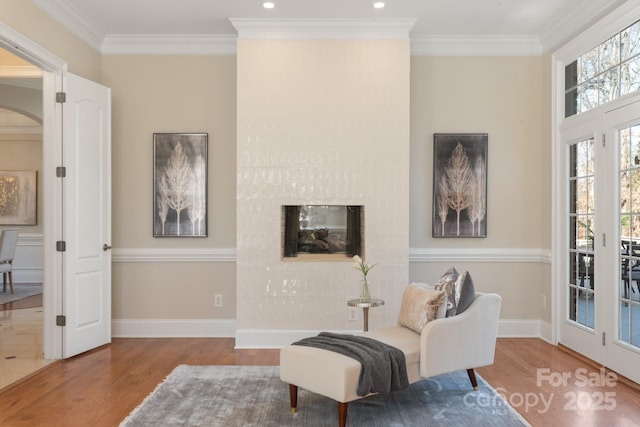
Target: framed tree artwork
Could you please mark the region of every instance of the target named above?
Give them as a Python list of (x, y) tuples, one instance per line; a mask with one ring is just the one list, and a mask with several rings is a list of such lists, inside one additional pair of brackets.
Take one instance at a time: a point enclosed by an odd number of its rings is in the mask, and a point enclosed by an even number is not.
[(475, 238), (487, 236), (487, 168), (488, 134), (446, 134), (434, 133), (433, 204), (432, 233), (433, 237), (462, 237)]
[(153, 172), (153, 198), (153, 237), (207, 237), (207, 191), (208, 133), (153, 133), (153, 155), (154, 159)]

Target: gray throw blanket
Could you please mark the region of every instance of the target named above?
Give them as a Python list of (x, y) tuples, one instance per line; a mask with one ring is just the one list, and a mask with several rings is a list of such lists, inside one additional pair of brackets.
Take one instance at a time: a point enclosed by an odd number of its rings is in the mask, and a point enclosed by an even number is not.
[(387, 393), (391, 391), (406, 389), (409, 385), (404, 352), (394, 347), (373, 339), (360, 336), (322, 332), (318, 336), (306, 338), (292, 344), (314, 347), (332, 351), (348, 356), (360, 362), (362, 366), (357, 393), (360, 397), (371, 393)]

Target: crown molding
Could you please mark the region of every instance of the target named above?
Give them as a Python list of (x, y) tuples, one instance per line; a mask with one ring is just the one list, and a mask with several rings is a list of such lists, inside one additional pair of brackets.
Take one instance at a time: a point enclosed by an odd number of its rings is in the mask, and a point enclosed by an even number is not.
[(417, 55), (440, 56), (526, 56), (539, 55), (543, 53), (542, 45), (539, 39), (534, 36), (481, 36), (459, 35), (436, 35), (434, 36), (420, 36), (412, 37), (411, 42), (411, 55)]
[(238, 32), (238, 39), (409, 39), (409, 32), (417, 20), (413, 18), (402, 19), (376, 20), (341, 19), (310, 19), (280, 20), (229, 18), (232, 24)]
[(575, 37), (580, 33), (593, 25), (615, 10), (622, 14), (638, 5), (638, 0), (610, 0), (605, 2), (582, 2), (579, 8), (575, 9), (570, 13), (564, 14), (561, 19), (555, 21), (540, 37), (544, 52), (550, 52)]
[(99, 29), (98, 25), (90, 20), (80, 12), (66, 0), (32, 0), (34, 4), (44, 11), (49, 15), (91, 47), (99, 52), (101, 51), (101, 47), (104, 37), (104, 32)]
[(140, 54), (177, 55), (236, 55), (236, 37), (232, 35), (189, 35), (175, 34), (173, 35), (107, 35), (102, 44), (102, 54), (107, 55), (115, 55), (119, 54), (130, 55)]

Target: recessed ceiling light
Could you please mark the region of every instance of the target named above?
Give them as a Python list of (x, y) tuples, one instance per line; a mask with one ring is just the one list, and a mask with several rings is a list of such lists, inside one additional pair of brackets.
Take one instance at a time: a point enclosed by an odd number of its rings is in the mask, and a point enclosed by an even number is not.
[(272, 2), (264, 2), (263, 5), (263, 7), (267, 9), (271, 9), (275, 7), (275, 4)]
[(377, 9), (380, 9), (385, 7), (385, 3), (380, 1), (373, 3), (373, 7)]

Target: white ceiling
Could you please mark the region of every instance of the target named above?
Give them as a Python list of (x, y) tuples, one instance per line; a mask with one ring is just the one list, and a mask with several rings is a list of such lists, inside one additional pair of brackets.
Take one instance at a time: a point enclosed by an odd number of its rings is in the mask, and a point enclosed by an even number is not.
[(386, 8), (373, 9), (374, 0), (273, 0), (275, 8), (269, 10), (262, 7), (262, 0), (31, 0), (94, 47), (102, 51), (103, 43), (113, 36), (131, 36), (168, 35), (211, 35), (235, 37), (236, 33), (228, 18), (243, 18), (277, 20), (316, 19), (363, 19), (367, 20), (413, 18), (417, 20), (411, 32), (411, 39), (452, 37), (479, 38), (508, 38), (537, 40), (542, 51), (549, 51), (621, 4), (626, 0), (385, 0)]
[[(411, 31), (412, 51), (420, 50), (420, 41), (431, 50), (426, 53), (477, 54), (522, 54), (541, 53), (551, 50), (628, 0), (385, 0), (386, 6), (382, 9), (373, 9), (374, 0), (272, 0), (276, 7), (269, 10), (262, 7), (262, 0), (31, 0), (39, 7), (101, 53), (149, 53), (190, 52), (188, 44), (218, 41), (234, 46), (237, 33), (229, 19), (296, 20), (322, 19), (331, 20), (367, 20), (416, 19)], [(29, 119), (20, 119), (13, 113), (0, 109), (0, 128), (16, 131), (31, 127), (35, 124)], [(31, 87), (34, 80), (11, 80), (2, 75), (1, 83)], [(126, 44), (138, 44), (138, 48), (131, 50), (124, 48)], [(153, 38), (155, 45), (140, 45), (140, 39), (147, 43)]]

